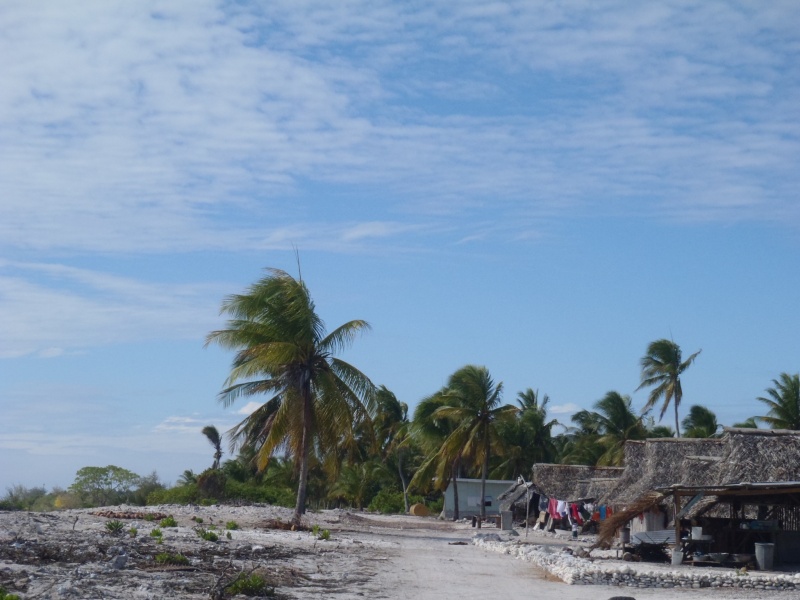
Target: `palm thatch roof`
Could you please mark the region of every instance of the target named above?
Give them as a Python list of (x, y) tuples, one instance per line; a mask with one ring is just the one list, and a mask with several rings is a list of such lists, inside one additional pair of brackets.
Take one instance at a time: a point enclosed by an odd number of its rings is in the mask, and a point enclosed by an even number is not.
[(579, 465), (545, 464), (541, 463), (533, 465), (533, 483), (540, 493), (550, 498), (572, 502), (595, 500), (611, 488), (624, 471), (623, 467), (603, 467)]
[[(722, 438), (690, 439), (680, 438), (650, 439), (643, 443), (627, 442), (625, 471), (608, 495), (601, 497), (600, 501), (624, 506), (601, 525), (598, 544), (609, 542), (616, 529), (638, 514), (665, 502), (672, 493), (669, 488), (698, 489), (706, 488), (713, 493), (713, 488), (745, 483), (758, 483), (764, 486), (769, 483), (784, 484), (788, 482), (800, 482), (800, 431), (725, 428)], [(709, 494), (684, 516), (689, 517), (706, 512), (720, 501), (719, 497)]]
[[(675, 484), (692, 485), (699, 484), (715, 476), (718, 465), (725, 451), (726, 445), (724, 440), (716, 438), (657, 438), (646, 440), (635, 447), (629, 442), (626, 446), (626, 460), (630, 458), (637, 462), (630, 464), (626, 463), (626, 470), (614, 488), (600, 501), (620, 505), (627, 505), (635, 502), (649, 492)], [(630, 444), (632, 448), (627, 452)]]
[(723, 438), (726, 443), (727, 449), (714, 482), (720, 485), (748, 482), (777, 482), (800, 481), (800, 431), (747, 429), (737, 428), (725, 428)]

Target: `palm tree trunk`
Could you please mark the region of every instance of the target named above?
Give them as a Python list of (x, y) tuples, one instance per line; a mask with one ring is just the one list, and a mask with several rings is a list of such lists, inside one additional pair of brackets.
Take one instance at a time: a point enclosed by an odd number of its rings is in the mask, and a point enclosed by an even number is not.
[(458, 468), (458, 460), (456, 460), (453, 465), (452, 474), (452, 479), (454, 503), (454, 513), (453, 520), (455, 521), (459, 520), (460, 516), (459, 511), (458, 488), (457, 484)]
[(489, 453), (489, 443), (488, 426), (484, 433), (484, 459), (482, 467), (481, 492), (480, 503), (480, 514), (482, 521), (486, 516), (485, 498), (486, 496), (486, 482), (488, 475)]
[(676, 394), (673, 400), (674, 400), (675, 423), (676, 427), (676, 437), (681, 438), (680, 431), (679, 422), (678, 409), (681, 398), (679, 394)]
[(299, 479), (295, 511), (293, 517), (292, 522), (296, 524), (300, 523), (301, 517), (305, 512), (306, 506), (307, 484), (309, 465), (309, 456), (311, 441), (312, 413), (310, 389), (303, 389), (304, 404), (303, 409), (303, 427), (301, 453), (299, 458), (300, 462), (300, 466)]
[(408, 498), (407, 484), (402, 468), (402, 450), (398, 452), (398, 471), (400, 478), (402, 487), (405, 510), (406, 515), (410, 509)]

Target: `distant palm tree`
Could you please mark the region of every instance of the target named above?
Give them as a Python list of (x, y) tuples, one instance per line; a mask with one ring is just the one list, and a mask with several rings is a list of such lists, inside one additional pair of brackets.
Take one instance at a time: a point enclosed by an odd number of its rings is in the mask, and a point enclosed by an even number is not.
[(260, 470), (265, 469), (272, 454), (281, 447), (295, 459), (299, 470), (296, 506), (293, 521), (298, 522), (305, 511), (311, 452), (315, 450), (324, 455), (336, 449), (358, 423), (368, 418), (375, 387), (366, 376), (350, 364), (335, 357), (335, 353), (350, 345), (357, 335), (369, 329), (369, 324), (360, 320), (349, 321), (327, 334), (304, 282), (278, 269), (268, 269), (268, 275), (250, 287), (245, 294), (229, 296), (223, 303), (221, 312), (230, 316), (226, 329), (209, 333), (206, 344), (217, 343), (236, 352), (227, 386), (218, 397), (226, 407), (242, 396), (271, 394), (269, 401), (238, 426), (237, 432), (257, 445), (257, 464)]
[(760, 421), (766, 423), (772, 429), (800, 430), (800, 374), (791, 375), (785, 372), (780, 374), (779, 378), (773, 380), (773, 387), (766, 389), (768, 397), (758, 397), (757, 399), (770, 407), (767, 416), (754, 417)]
[(715, 437), (721, 426), (717, 421), (716, 415), (709, 408), (699, 405), (694, 405), (690, 407), (689, 414), (683, 419), (682, 424), (684, 431), (684, 437), (691, 438), (706, 438)]
[(735, 428), (747, 428), (756, 429), (758, 428), (757, 417), (749, 417), (742, 422), (734, 423), (733, 426)]
[(659, 419), (663, 418), (671, 401), (674, 407), (676, 436), (680, 438), (680, 428), (678, 411), (683, 395), (680, 376), (694, 361), (701, 351), (700, 349), (683, 362), (681, 348), (673, 341), (666, 339), (660, 339), (651, 343), (648, 347), (645, 355), (641, 360), (641, 382), (637, 390), (646, 387), (656, 386), (651, 390), (643, 412), (649, 411), (663, 398), (663, 402)]
[(222, 439), (220, 434), (216, 427), (212, 425), (208, 425), (203, 428), (201, 432), (208, 440), (215, 450), (214, 461), (212, 465), (212, 469), (219, 469), (220, 465), (220, 461), (223, 453), (221, 447)]
[(480, 516), (485, 518), (485, 489), (492, 447), (499, 448), (500, 443), (497, 424), (513, 418), (519, 409), (511, 405), (501, 405), (502, 383), (495, 384), (486, 367), (468, 365), (455, 372), (450, 378), (442, 396), (443, 404), (433, 413), (436, 417), (448, 420), (454, 425), (455, 429), (444, 441), (437, 455), (438, 460), (450, 463), (454, 457), (471, 459), (475, 464), (481, 464), (481, 491)]
[(396, 460), (397, 471), (401, 484), (406, 512), (410, 510), (408, 495), (408, 484), (403, 462), (408, 450), (410, 439), (409, 435), (408, 404), (399, 401), (394, 393), (382, 385), (377, 390), (375, 396), (375, 414), (373, 419), (376, 441), (382, 460), (388, 462), (392, 459)]
[(548, 419), (547, 408), (550, 399), (546, 394), (542, 396), (535, 390), (529, 388), (517, 394), (517, 403), (520, 408), (516, 418), (499, 424), (500, 437), (503, 442), (503, 460), (492, 469), (491, 476), (503, 479), (516, 479), (519, 474), (529, 479), (532, 466), (536, 463), (552, 462), (556, 455), (556, 448), (551, 430), (560, 423), (554, 419)]
[[(624, 458), (624, 446), (626, 441), (645, 439), (646, 431), (641, 418), (633, 412), (631, 397), (611, 390), (605, 396), (594, 404), (595, 411), (582, 410), (573, 415), (572, 419), (587, 435), (585, 441), (578, 439), (572, 459), (587, 456), (596, 455), (594, 464), (608, 466), (620, 466)], [(596, 449), (587, 453), (587, 443)]]
[(197, 483), (197, 476), (191, 469), (187, 469), (180, 475), (177, 481), (178, 486), (182, 486)]
[(455, 423), (438, 413), (439, 408), (448, 405), (445, 398), (446, 387), (437, 392), (421, 400), (415, 409), (410, 430), (412, 438), (425, 454), (425, 458), (409, 483), (409, 487), (424, 490), (429, 489), (431, 480), (435, 481), (435, 487), (443, 491), (451, 482), (454, 496), (454, 520), (460, 519), (457, 480), (460, 475), (463, 449), (445, 449), (444, 441), (455, 431)]

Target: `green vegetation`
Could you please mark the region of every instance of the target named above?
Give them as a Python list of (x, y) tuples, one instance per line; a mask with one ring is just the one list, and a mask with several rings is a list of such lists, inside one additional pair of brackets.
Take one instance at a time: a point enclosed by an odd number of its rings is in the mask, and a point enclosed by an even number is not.
[[(447, 386), (422, 403), (430, 403), (432, 410), (425, 416), (434, 423), (439, 422), (446, 424), (447, 433), (443, 438), (438, 449), (427, 458), (412, 480), (412, 486), (420, 486), (424, 480), (435, 476), (442, 490), (449, 480), (454, 482), (461, 465), (465, 460), (479, 468), (482, 485), (481, 495), (485, 496), (485, 483), (488, 476), (492, 450), (497, 455), (502, 453), (499, 425), (513, 420), (519, 409), (511, 405), (501, 405), (502, 383), (495, 384), (487, 368), (469, 365), (458, 370), (450, 377)], [(481, 516), (485, 517), (485, 504), (481, 503)]]
[(154, 528), (150, 533), (150, 536), (158, 539), (162, 539), (163, 538), (163, 534), (162, 530), (158, 528)]
[(176, 521), (172, 515), (160, 520), (159, 527), (163, 528), (172, 527), (177, 527), (178, 525)]
[(675, 431), (680, 438), (679, 409), (683, 394), (680, 376), (694, 361), (701, 351), (699, 350), (683, 361), (681, 348), (672, 340), (660, 339), (649, 344), (645, 356), (640, 360), (641, 370), (641, 381), (638, 390), (647, 387), (653, 387), (644, 408), (644, 412), (648, 411), (663, 399), (663, 402), (659, 418), (662, 419), (672, 401), (675, 417)]
[(220, 468), (220, 461), (223, 453), (221, 448), (222, 442), (222, 438), (216, 427), (212, 425), (208, 425), (203, 428), (201, 432), (215, 449), (214, 460), (211, 469), (216, 470)]
[(235, 521), (228, 521), (225, 526), (226, 530), (238, 530), (239, 526), (237, 522)]
[(247, 575), (242, 573), (226, 588), (226, 592), (231, 595), (260, 596), (274, 596), (274, 588), (269, 588), (265, 579), (259, 575), (254, 573)]
[(209, 529), (198, 527), (195, 531), (200, 538), (206, 541), (217, 542), (219, 539), (218, 535), (213, 531)]
[(773, 386), (766, 389), (767, 397), (759, 397), (756, 399), (770, 407), (767, 416), (756, 417), (756, 419), (775, 429), (800, 430), (800, 374), (791, 375), (785, 372), (780, 374), (779, 378), (772, 381)]
[(136, 527), (132, 526), (131, 526), (128, 531), (129, 535), (131, 538), (135, 538), (138, 534), (138, 530)]
[(20, 600), (20, 597), (18, 595), (9, 593), (5, 588), (1, 587), (0, 588), (0, 600)]
[(358, 424), (368, 419), (374, 388), (369, 379), (353, 366), (334, 356), (337, 351), (350, 345), (357, 335), (369, 329), (366, 321), (352, 320), (327, 333), (304, 282), (280, 270), (270, 269), (268, 275), (252, 286), (245, 294), (229, 296), (222, 305), (222, 312), (230, 316), (228, 328), (210, 333), (206, 343), (215, 343), (236, 352), (227, 386), (220, 394), (220, 399), (226, 407), (240, 397), (269, 393), (268, 401), (238, 425), (233, 438), (256, 451), (258, 469), (265, 469), (275, 449), (284, 448), (298, 461), (297, 494), (294, 521), (298, 523), (306, 508), (309, 475), (314, 459), (314, 449), (319, 448), (321, 458), (339, 448), (340, 440), (350, 438)]
[(105, 526), (107, 531), (114, 535), (121, 535), (124, 529), (124, 525), (121, 521), (117, 520), (106, 521)]
[(155, 562), (160, 565), (188, 565), (189, 562), (188, 558), (181, 554), (160, 553), (155, 556)]

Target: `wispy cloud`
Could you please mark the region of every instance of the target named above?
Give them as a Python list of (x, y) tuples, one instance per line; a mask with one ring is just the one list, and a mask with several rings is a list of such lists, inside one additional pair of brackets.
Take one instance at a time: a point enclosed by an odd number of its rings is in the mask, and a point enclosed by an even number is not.
[(525, 232), (536, 218), (612, 212), (685, 219), (795, 219), (796, 159), (800, 152), (794, 23), (800, 16), (791, 2), (756, 9), (720, 3), (565, 5), (472, 2), (442, 3), (423, 8), (355, 2), (224, 6), (208, 1), (184, 3), (91, 4), (80, 8), (12, 2), (0, 7), (0, 48), (7, 66), (0, 98), (0, 194), (0, 245), (15, 249), (141, 252), (229, 248), (235, 243), (278, 244), (308, 228), (308, 212), (300, 194), (307, 182), (353, 190), (332, 200), (321, 218), (343, 230), (339, 241), (384, 243), (374, 224), (388, 221), (383, 214), (353, 228), (363, 195), (375, 192), (383, 209), (401, 215), (410, 232), (421, 222), (455, 226), (454, 241), (470, 235), (469, 222), (476, 215)]
[(36, 354), (42, 357), (51, 357), (89, 347), (167, 337), (174, 339), (201, 339), (216, 323), (217, 303), (223, 292), (209, 285), (149, 283), (106, 273), (54, 264), (0, 261), (0, 327), (4, 338), (0, 358)]

